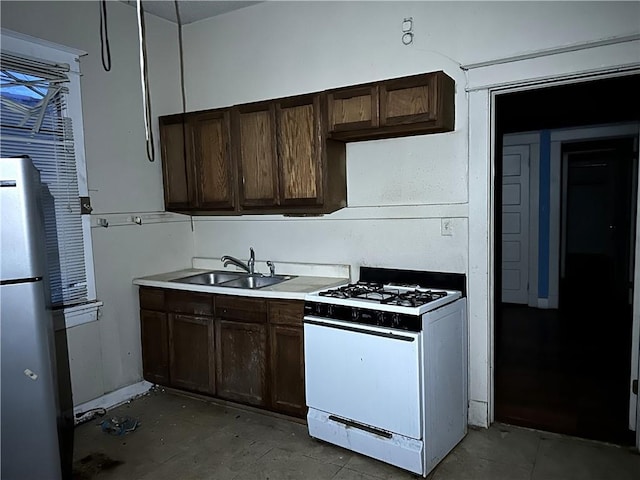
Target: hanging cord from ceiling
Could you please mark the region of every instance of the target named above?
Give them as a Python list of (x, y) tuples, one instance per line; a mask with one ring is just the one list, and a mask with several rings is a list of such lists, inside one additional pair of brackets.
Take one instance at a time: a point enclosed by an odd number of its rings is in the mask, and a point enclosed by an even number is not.
[(101, 49), (102, 65), (105, 71), (109, 72), (111, 69), (111, 56), (109, 39), (108, 32), (107, 17), (106, 0), (101, 0), (100, 5), (100, 35)]
[[(184, 117), (186, 111), (186, 98), (184, 76), (184, 63), (183, 40), (182, 25), (178, 0), (174, 0), (175, 11), (178, 28), (179, 63), (180, 75), (181, 101), (182, 110), (181, 111)], [(187, 154), (186, 129), (186, 123), (183, 117), (182, 126), (183, 150), (183, 158), (186, 158)], [(193, 215), (191, 218), (191, 230), (194, 231)], [(185, 166), (188, 164), (185, 161)], [(188, 180), (188, 175), (185, 176)]]
[(186, 96), (185, 92), (184, 71), (184, 65), (183, 42), (182, 25), (180, 13), (178, 0), (174, 0), (176, 19), (178, 26), (178, 36), (179, 56), (180, 78), (182, 109), (183, 115), (186, 111)]
[(151, 110), (151, 102), (149, 92), (148, 68), (144, 16), (144, 11), (142, 5), (141, 0), (137, 0), (137, 10), (139, 38), (140, 58), (141, 84), (143, 97), (144, 109), (145, 134), (147, 158), (150, 162), (154, 162), (155, 158), (155, 151), (153, 135), (151, 124), (152, 113)]

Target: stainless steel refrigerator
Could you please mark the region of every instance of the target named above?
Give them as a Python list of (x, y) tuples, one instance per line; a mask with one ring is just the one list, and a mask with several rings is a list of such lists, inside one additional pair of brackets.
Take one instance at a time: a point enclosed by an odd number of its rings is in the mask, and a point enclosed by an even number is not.
[(41, 187), (38, 171), (29, 158), (0, 158), (0, 348), (1, 376), (0, 380), (1, 442), (0, 477), (4, 480), (56, 480), (62, 478), (58, 420), (60, 409), (57, 384), (53, 320), (49, 305), (49, 296), (46, 279), (47, 266), (46, 262)]

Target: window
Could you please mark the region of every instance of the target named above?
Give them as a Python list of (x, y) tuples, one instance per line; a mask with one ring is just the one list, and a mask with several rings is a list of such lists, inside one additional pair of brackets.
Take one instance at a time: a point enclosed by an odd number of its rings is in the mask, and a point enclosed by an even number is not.
[[(29, 155), (40, 173), (43, 184), (47, 257), (49, 262), (49, 272), (52, 305), (66, 309), (95, 300), (89, 218), (81, 216), (79, 196), (86, 196), (82, 131), (79, 84), (76, 55), (62, 51), (55, 51), (51, 62), (51, 47), (26, 42), (22, 39), (7, 36), (2, 31), (3, 48), (0, 55), (0, 153), (2, 157)], [(30, 47), (25, 51), (43, 54), (38, 58), (24, 54), (25, 44)], [(17, 48), (18, 52), (9, 49), (7, 43)]]

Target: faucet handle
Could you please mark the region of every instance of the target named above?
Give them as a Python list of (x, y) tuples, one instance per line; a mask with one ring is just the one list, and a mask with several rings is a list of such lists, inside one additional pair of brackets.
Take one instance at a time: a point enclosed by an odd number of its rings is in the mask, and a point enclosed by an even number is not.
[(267, 261), (266, 263), (269, 268), (270, 272), (270, 275), (272, 278), (275, 274), (275, 264), (271, 261)]

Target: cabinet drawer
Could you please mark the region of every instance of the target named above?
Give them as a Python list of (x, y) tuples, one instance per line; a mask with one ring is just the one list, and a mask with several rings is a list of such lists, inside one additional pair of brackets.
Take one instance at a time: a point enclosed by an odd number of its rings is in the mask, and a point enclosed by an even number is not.
[(213, 294), (170, 290), (166, 292), (166, 296), (167, 312), (184, 313), (198, 315), (213, 315)]
[(265, 299), (220, 295), (216, 296), (215, 315), (219, 318), (231, 320), (238, 320), (248, 322), (262, 323), (266, 322), (267, 312), (267, 307)]
[(273, 324), (280, 324), (302, 326), (304, 311), (304, 301), (285, 301), (271, 300), (269, 303), (269, 321)]
[(156, 288), (140, 287), (139, 291), (139, 295), (140, 309), (146, 310), (163, 311), (165, 306), (165, 294), (164, 290)]

